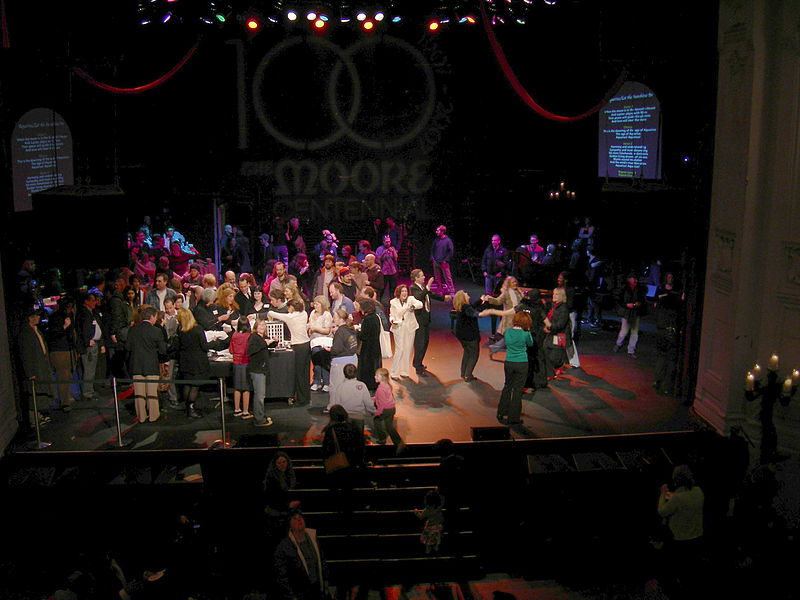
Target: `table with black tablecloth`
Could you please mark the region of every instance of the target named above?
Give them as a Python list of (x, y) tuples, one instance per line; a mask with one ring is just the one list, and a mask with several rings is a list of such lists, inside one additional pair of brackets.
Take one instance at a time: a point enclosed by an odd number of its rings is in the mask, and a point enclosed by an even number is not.
[[(269, 369), (266, 390), (266, 398), (290, 398), (294, 396), (294, 381), (295, 377), (294, 354), (291, 349), (270, 350)], [(224, 377), (227, 381), (232, 378), (233, 366), (231, 359), (221, 359), (217, 357), (209, 361), (211, 366), (212, 378)]]

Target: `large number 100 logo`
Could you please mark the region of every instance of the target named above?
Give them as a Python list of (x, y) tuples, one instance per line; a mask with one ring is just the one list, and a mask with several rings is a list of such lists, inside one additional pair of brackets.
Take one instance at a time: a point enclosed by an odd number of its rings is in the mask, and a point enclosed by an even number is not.
[[(436, 89), (433, 70), (421, 52), (409, 43), (391, 36), (364, 38), (346, 50), (322, 37), (290, 37), (273, 47), (261, 60), (255, 73), (253, 88), (254, 106), (257, 117), (267, 132), (284, 145), (299, 150), (317, 150), (335, 143), (344, 136), (365, 147), (373, 149), (388, 149), (397, 148), (410, 142), (422, 132), (434, 113)], [(280, 130), (267, 113), (265, 94), (269, 85), (267, 74), (269, 68), (278, 57), (303, 43), (336, 55), (336, 61), (328, 77), (325, 94), (333, 124), (332, 130), (314, 139), (299, 139)], [(359, 131), (356, 125), (362, 102), (362, 83), (353, 58), (357, 53), (370, 50), (379, 44), (403, 52), (413, 59), (415, 68), (423, 75), (424, 99), (416, 109), (418, 115), (401, 134), (388, 137), (366, 134)], [(349, 106), (340, 108), (337, 92), (343, 69), (350, 82)], [(384, 115), (387, 120), (394, 115)]]

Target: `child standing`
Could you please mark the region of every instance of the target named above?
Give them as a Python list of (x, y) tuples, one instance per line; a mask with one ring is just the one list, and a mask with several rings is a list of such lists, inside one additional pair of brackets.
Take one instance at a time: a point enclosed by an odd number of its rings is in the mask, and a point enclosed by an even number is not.
[(418, 509), (414, 509), (415, 515), (420, 519), (425, 521), (420, 540), (425, 546), (426, 554), (430, 554), (433, 551), (438, 551), (441, 539), (444, 523), (444, 516), (443, 512), (444, 498), (435, 490), (430, 490), (425, 497), (425, 506), (423, 510)]
[(375, 404), (376, 410), (374, 417), (374, 431), (377, 444), (382, 445), (386, 443), (387, 434), (391, 438), (398, 455), (404, 451), (405, 445), (395, 428), (393, 423), (396, 410), (392, 387), (389, 382), (390, 375), (388, 369), (380, 368), (375, 371), (375, 381), (378, 386), (372, 399)]
[(249, 412), (249, 406), (251, 386), (247, 371), (249, 360), (247, 349), (251, 328), (247, 317), (240, 317), (237, 322), (237, 331), (232, 335), (229, 345), (229, 349), (233, 357), (234, 416), (244, 419), (250, 419), (254, 416)]

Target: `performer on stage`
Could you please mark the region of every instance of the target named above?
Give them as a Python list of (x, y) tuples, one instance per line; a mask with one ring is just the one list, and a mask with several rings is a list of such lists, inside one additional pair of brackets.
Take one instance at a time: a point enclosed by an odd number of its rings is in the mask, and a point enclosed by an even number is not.
[(419, 377), (427, 377), (426, 366), (422, 363), (429, 343), (431, 312), (430, 305), (430, 298), (442, 301), (449, 302), (451, 298), (449, 295), (442, 296), (431, 292), (430, 287), (434, 278), (430, 278), (426, 285), (424, 272), (420, 269), (415, 269), (410, 273), (413, 283), (409, 290), (412, 296), (421, 303), (422, 307), (415, 311), (415, 315), (418, 325), (414, 339), (414, 352), (413, 365)]
[(409, 291), (406, 285), (401, 284), (394, 290), (394, 297), (390, 303), (390, 312), (391, 330), (394, 334), (395, 348), (391, 369), (391, 378), (397, 380), (409, 376), (408, 370), (412, 347), (415, 333), (419, 326), (414, 312), (423, 308), (422, 303), (414, 297), (409, 295)]

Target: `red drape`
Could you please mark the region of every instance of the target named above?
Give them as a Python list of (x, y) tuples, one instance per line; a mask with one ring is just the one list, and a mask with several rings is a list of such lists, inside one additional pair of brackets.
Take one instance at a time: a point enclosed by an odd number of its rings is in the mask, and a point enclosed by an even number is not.
[(574, 122), (585, 118), (600, 110), (616, 93), (624, 82), (627, 74), (623, 69), (617, 80), (601, 101), (590, 109), (576, 116), (564, 116), (555, 114), (548, 111), (536, 102), (519, 81), (510, 66), (496, 37), (486, 13), (483, 5), (481, 4), (481, 10), (483, 26), (495, 56), (505, 76), (517, 94), (526, 104), (538, 114), (548, 119), (559, 122)]
[(103, 90), (118, 94), (132, 94), (144, 92), (152, 89), (164, 83), (182, 68), (195, 52), (199, 45), (199, 39), (182, 59), (166, 73), (155, 80), (144, 85), (130, 88), (123, 88), (114, 86), (100, 82), (78, 67), (74, 67), (73, 70), (77, 75), (93, 85)]

